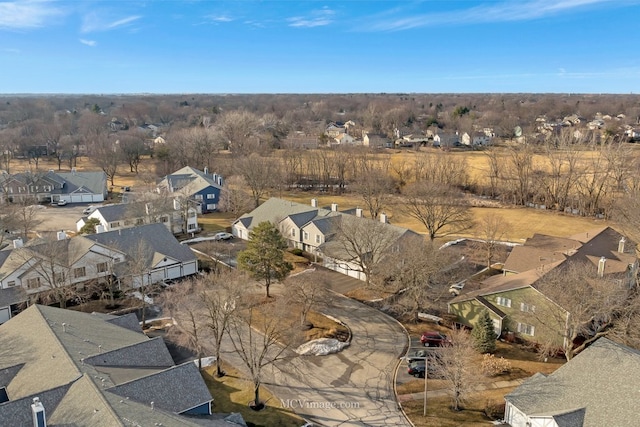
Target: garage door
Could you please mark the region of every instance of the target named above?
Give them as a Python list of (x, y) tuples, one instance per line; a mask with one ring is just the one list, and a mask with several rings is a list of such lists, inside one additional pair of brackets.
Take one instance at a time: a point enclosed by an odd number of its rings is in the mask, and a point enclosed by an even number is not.
[(10, 311), (9, 307), (3, 307), (5, 308), (0, 308), (0, 324), (4, 323), (10, 319)]
[(173, 267), (169, 267), (167, 270), (167, 277), (168, 279), (172, 279), (179, 278), (180, 276), (180, 266), (175, 266)]

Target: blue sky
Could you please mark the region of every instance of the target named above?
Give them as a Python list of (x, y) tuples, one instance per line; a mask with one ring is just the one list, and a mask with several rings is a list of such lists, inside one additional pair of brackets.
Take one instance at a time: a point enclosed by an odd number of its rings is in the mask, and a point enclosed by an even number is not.
[(640, 0), (506, 0), (481, 1), (465, 0), (433, 1), (250, 1), (80, 0), (74, 1), (0, 0), (0, 93), (359, 93), (363, 92), (462, 93), (471, 92), (634, 93), (640, 92), (640, 59), (637, 26), (640, 10)]

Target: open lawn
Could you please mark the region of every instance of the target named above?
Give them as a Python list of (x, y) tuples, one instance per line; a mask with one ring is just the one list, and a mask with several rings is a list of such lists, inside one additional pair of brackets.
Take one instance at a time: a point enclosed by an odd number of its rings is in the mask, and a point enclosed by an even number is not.
[(241, 414), (248, 426), (259, 426), (270, 427), (274, 426), (291, 427), (299, 427), (305, 422), (291, 410), (282, 407), (281, 402), (264, 387), (260, 389), (261, 400), (266, 403), (266, 408), (258, 412), (254, 411), (247, 406), (254, 398), (252, 382), (244, 377), (241, 373), (229, 365), (223, 362), (223, 369), (227, 374), (219, 379), (215, 375), (215, 366), (207, 367), (203, 373), (204, 379), (213, 398), (213, 413), (227, 413), (236, 412)]
[(473, 393), (462, 411), (454, 411), (450, 409), (451, 400), (447, 397), (441, 396), (429, 399), (427, 403), (427, 416), (423, 417), (423, 400), (417, 400), (406, 402), (402, 405), (409, 418), (416, 427), (457, 427), (462, 426), (469, 427), (481, 425), (491, 425), (491, 420), (485, 413), (485, 409), (491, 407), (498, 418), (502, 418), (500, 410), (504, 408), (504, 395), (511, 391), (513, 387), (494, 389), (479, 393)]

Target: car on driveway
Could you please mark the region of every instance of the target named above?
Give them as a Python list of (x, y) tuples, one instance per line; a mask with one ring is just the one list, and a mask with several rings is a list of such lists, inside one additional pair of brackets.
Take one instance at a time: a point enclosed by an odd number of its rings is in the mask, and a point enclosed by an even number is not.
[(57, 202), (57, 206), (64, 206), (68, 204), (69, 203), (65, 200), (61, 200)]
[(426, 331), (421, 335), (420, 342), (426, 347), (438, 347), (449, 346), (452, 344), (450, 339), (444, 334), (440, 332), (434, 331)]
[(225, 232), (219, 232), (214, 235), (214, 239), (217, 240), (229, 240), (233, 238), (234, 237), (232, 234)]
[(413, 375), (415, 377), (423, 378), (425, 375), (426, 365), (424, 360), (418, 360), (409, 364), (407, 372), (409, 375)]

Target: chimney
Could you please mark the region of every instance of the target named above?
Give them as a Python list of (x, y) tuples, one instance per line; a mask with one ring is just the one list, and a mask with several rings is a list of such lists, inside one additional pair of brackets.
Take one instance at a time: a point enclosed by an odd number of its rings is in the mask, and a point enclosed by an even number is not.
[(23, 247), (23, 243), (24, 245), (22, 238), (17, 238), (19, 239), (15, 239), (11, 242), (13, 243), (13, 248), (15, 249)]
[(318, 206), (318, 202), (317, 199), (313, 198), (311, 200), (311, 206), (315, 208), (319, 207)]
[(332, 203), (331, 205), (331, 209), (333, 212), (337, 212), (338, 210), (338, 204), (336, 203)]
[(66, 240), (68, 236), (66, 234), (63, 230), (57, 232), (57, 240)]
[(64, 323), (63, 321), (62, 326), (63, 332), (67, 332), (67, 323)]
[(181, 205), (178, 199), (173, 199), (173, 208), (176, 212), (177, 211), (181, 209)]
[(45, 409), (38, 397), (34, 397), (31, 406), (33, 425), (35, 427), (46, 427), (47, 425), (46, 418)]
[(72, 170), (71, 171), (72, 175), (75, 175), (76, 173), (76, 168), (74, 167), (70, 169)]
[(381, 213), (380, 216), (380, 222), (382, 223), (386, 223), (384, 224), (388, 223), (387, 217), (386, 213)]
[(356, 217), (361, 218), (363, 217), (363, 210), (360, 208), (356, 208), (355, 213)]
[(203, 171), (204, 173), (204, 175), (208, 175), (209, 174), (209, 170), (208, 167), (205, 166)]
[(150, 213), (151, 207), (150, 203), (145, 203), (145, 211), (148, 216)]
[(95, 229), (96, 233), (101, 233), (105, 232), (105, 228), (102, 224), (98, 224)]
[(606, 262), (606, 258), (603, 256), (602, 256), (599, 261), (598, 264), (598, 275), (599, 277), (603, 277), (604, 275)]
[(624, 253), (625, 248), (625, 244), (626, 240), (624, 236), (620, 239), (618, 247), (618, 252), (620, 253)]
[(217, 182), (219, 186), (223, 186), (223, 177), (220, 175), (218, 175), (217, 180)]

